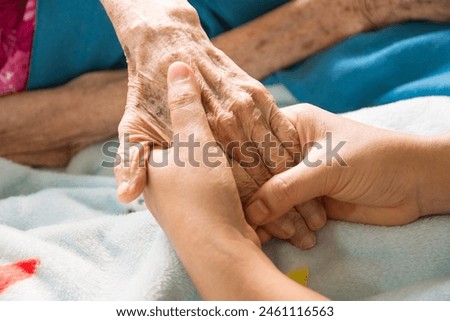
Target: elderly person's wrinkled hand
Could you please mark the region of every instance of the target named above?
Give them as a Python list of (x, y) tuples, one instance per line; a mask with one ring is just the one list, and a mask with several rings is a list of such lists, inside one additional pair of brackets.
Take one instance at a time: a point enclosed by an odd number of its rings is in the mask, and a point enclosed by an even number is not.
[[(118, 161), (115, 172), (118, 183), (118, 198), (126, 203), (137, 197), (143, 190), (147, 180), (146, 163), (150, 150), (172, 141), (172, 128), (166, 101), (167, 89), (166, 82), (167, 68), (173, 61), (183, 61), (191, 66), (201, 89), (203, 105), (214, 136), (231, 160), (241, 164), (249, 159), (239, 146), (245, 146), (252, 156), (249, 167), (233, 166), (241, 200), (244, 204), (259, 187), (274, 175), (286, 169), (299, 147), (298, 137), (293, 126), (278, 109), (274, 100), (262, 84), (248, 75), (222, 52), (214, 47), (201, 27), (196, 11), (184, 1), (173, 1), (152, 6), (146, 1), (135, 1), (132, 6), (121, 0), (104, 0), (104, 4), (114, 25), (127, 57), (129, 77), (127, 107), (119, 128), (120, 147)], [(289, 239), (300, 248), (311, 248), (316, 242), (314, 230), (322, 227), (327, 220), (324, 211), (319, 203), (314, 200), (304, 206), (259, 229), (258, 233), (263, 241), (268, 240), (272, 235), (284, 239)], [(268, 136), (273, 147), (267, 152), (261, 145)]]

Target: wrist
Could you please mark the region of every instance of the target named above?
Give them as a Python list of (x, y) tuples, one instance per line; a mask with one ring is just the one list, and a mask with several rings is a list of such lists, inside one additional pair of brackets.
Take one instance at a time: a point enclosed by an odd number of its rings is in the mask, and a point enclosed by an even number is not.
[(198, 234), (189, 239), (176, 241), (171, 239), (177, 253), (195, 285), (204, 299), (209, 300), (253, 300), (260, 299), (261, 290), (254, 292), (255, 288), (261, 287), (266, 291), (268, 286), (263, 286), (264, 281), (255, 270), (264, 270), (264, 277), (270, 277), (274, 272), (274, 267), (264, 255), (259, 247), (245, 237), (235, 227), (213, 230), (213, 235)]
[(211, 246), (211, 242), (216, 247), (224, 246), (229, 246), (239, 241), (252, 243), (260, 248), (260, 243), (255, 231), (249, 226), (245, 220), (242, 211), (237, 215), (232, 215), (228, 212), (234, 214), (239, 211), (233, 210), (222, 213), (217, 213), (221, 209), (217, 209), (216, 215), (212, 215), (210, 211), (197, 210), (194, 217), (192, 214), (185, 213), (176, 219), (163, 215), (158, 215), (152, 212), (173, 243), (183, 247), (199, 249), (203, 246)]
[(358, 0), (361, 13), (365, 17), (367, 25), (367, 29), (379, 28), (387, 26), (391, 24), (404, 22), (410, 20), (418, 20), (449, 21), (450, 17), (450, 3), (446, 0), (363, 0)]
[(174, 244), (180, 258), (191, 277), (194, 283), (204, 299), (211, 300), (297, 300), (322, 300), (326, 298), (307, 288), (301, 286), (288, 278), (280, 272), (259, 247), (250, 240), (242, 235), (238, 230), (232, 228), (220, 231), (196, 244), (181, 244), (179, 248)]
[(197, 12), (186, 0), (175, 0), (166, 2), (157, 0), (142, 0), (134, 1), (132, 7), (126, 0), (101, 0), (113, 24), (120, 41), (125, 50), (135, 54), (144, 50), (149, 51), (147, 46), (151, 45), (151, 51), (157, 50), (156, 46), (161, 45), (165, 48), (172, 43), (171, 39), (177, 38), (177, 33), (186, 34), (195, 30), (195, 36), (199, 38), (207, 38), (206, 34), (202, 35), (203, 32)]
[(419, 193), (418, 200), (421, 208), (422, 216), (434, 214), (450, 214), (450, 134), (440, 136), (430, 137), (421, 139), (421, 156), (418, 158), (421, 163), (418, 174), (420, 178), (419, 181)]

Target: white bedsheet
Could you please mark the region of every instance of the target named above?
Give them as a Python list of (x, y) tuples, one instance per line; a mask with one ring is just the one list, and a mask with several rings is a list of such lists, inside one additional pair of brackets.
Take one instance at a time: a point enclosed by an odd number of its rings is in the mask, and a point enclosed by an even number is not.
[[(164, 234), (148, 212), (137, 202), (125, 207), (115, 200), (115, 185), (111, 169), (101, 168), (100, 144), (88, 148), (75, 157), (64, 173), (33, 170), (0, 158), (0, 300), (186, 300), (199, 299), (198, 294)], [(272, 241), (263, 248), (283, 272), (307, 267), (309, 271), (309, 286), (336, 300), (450, 300), (450, 216), (427, 217), (407, 226), (386, 228), (330, 221), (318, 236), (318, 244), (314, 249), (303, 252), (283, 241)], [(431, 135), (450, 131), (450, 97), (429, 97), (405, 101), (389, 105), (361, 110), (344, 115), (350, 118), (381, 127), (408, 132)], [(24, 271), (23, 261), (36, 267)], [(12, 282), (8, 287), (4, 282)]]

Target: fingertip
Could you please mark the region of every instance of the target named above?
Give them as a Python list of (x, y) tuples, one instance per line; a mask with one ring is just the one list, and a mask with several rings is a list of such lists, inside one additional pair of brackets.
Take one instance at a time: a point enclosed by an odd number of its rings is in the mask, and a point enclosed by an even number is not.
[(319, 230), (324, 227), (327, 221), (327, 215), (324, 207), (322, 203), (318, 199), (314, 199), (304, 203), (296, 206), (297, 211), (301, 214), (310, 230), (315, 231)]
[(310, 249), (316, 245), (317, 241), (316, 235), (313, 233), (309, 233), (311, 234), (307, 234), (303, 239), (300, 245), (302, 249), (306, 250)]
[(294, 222), (291, 220), (287, 218), (283, 220), (281, 226), (282, 230), (286, 233), (286, 238), (291, 238), (295, 233), (296, 232)]
[(295, 228), (294, 223), (285, 216), (282, 217), (274, 221), (264, 225), (264, 229), (273, 236), (279, 239), (285, 240), (289, 239), (293, 237), (296, 231)]
[(131, 190), (128, 190), (124, 191), (118, 191), (117, 194), (117, 199), (118, 199), (120, 203), (127, 204), (128, 204), (132, 202), (136, 199), (137, 199), (140, 194), (140, 193), (137, 194), (130, 191)]
[(127, 182), (122, 183), (119, 187), (117, 193), (117, 197), (120, 202), (126, 204), (130, 203), (139, 197), (143, 191), (145, 187), (145, 183), (140, 182), (132, 182), (131, 184)]
[(267, 221), (269, 219), (270, 213), (268, 208), (261, 199), (257, 199), (255, 200), (250, 202), (250, 203), (246, 208), (245, 212), (246, 212), (247, 219), (253, 224), (260, 226), (260, 225), (264, 225)]
[(325, 215), (325, 217), (317, 215), (312, 220), (311, 224), (311, 228), (313, 231), (317, 231), (321, 229), (326, 225), (327, 221), (327, 217)]
[(296, 231), (294, 235), (289, 240), (293, 245), (300, 249), (305, 250), (312, 248), (316, 244), (317, 240), (315, 232), (310, 230), (307, 225), (303, 217), (297, 212), (292, 212), (292, 218), (294, 222)]
[(307, 250), (312, 248), (316, 245), (317, 241), (316, 235), (315, 234), (311, 232), (311, 233), (304, 234), (300, 236), (297, 235), (290, 239), (290, 241), (294, 246), (303, 250)]
[(169, 66), (168, 73), (168, 80), (169, 84), (173, 85), (179, 82), (183, 82), (188, 79), (190, 78), (191, 70), (191, 69), (187, 64), (178, 61), (173, 63)]
[(261, 227), (259, 227), (256, 229), (256, 233), (262, 245), (268, 242), (272, 238), (270, 234), (263, 228)]

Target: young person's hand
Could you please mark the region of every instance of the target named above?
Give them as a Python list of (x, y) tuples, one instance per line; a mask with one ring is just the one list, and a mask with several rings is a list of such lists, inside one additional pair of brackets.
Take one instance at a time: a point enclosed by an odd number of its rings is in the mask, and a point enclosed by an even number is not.
[(228, 231), (233, 229), (260, 245), (255, 232), (245, 220), (243, 211), (236, 184), (225, 154), (217, 144), (211, 132), (201, 100), (200, 89), (191, 70), (185, 64), (177, 62), (170, 66), (168, 74), (169, 84), (168, 101), (174, 134), (173, 145), (167, 149), (153, 149), (148, 165), (149, 180), (144, 191), (146, 204), (160, 224), (174, 233), (179, 233), (183, 230), (205, 230), (209, 235), (208, 242)]
[(148, 169), (149, 178), (144, 194), (146, 204), (168, 236), (197, 288), (204, 299), (221, 300), (314, 300), (326, 299), (319, 294), (298, 284), (281, 273), (261, 250), (256, 233), (245, 220), (243, 210), (235, 181), (226, 157), (215, 141), (208, 124), (202, 104), (200, 90), (192, 71), (187, 65), (179, 62), (172, 64), (168, 72), (168, 101), (174, 134), (174, 145), (167, 150), (153, 149)]
[(246, 210), (249, 221), (255, 224), (264, 224), (284, 214), (293, 206), (317, 197), (321, 197), (329, 218), (348, 221), (380, 225), (397, 225), (409, 223), (423, 215), (450, 212), (450, 177), (449, 165), (450, 141), (449, 137), (428, 138), (394, 132), (369, 126), (332, 114), (314, 106), (303, 104), (283, 109), (285, 114), (297, 129), (300, 141), (305, 145), (305, 158), (298, 166), (273, 177), (252, 197)]

